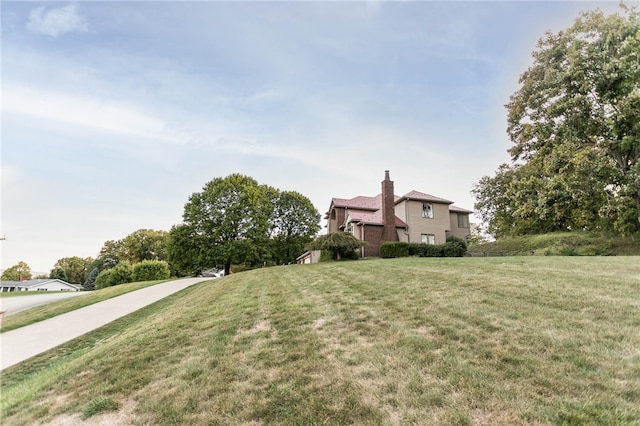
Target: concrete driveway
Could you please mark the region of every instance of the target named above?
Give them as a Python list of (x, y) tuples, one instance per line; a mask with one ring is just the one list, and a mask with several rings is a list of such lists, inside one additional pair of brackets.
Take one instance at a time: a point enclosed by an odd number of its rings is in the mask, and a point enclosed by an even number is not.
[(41, 292), (34, 294), (32, 294), (37, 292), (23, 292), (26, 293), (32, 293), (30, 294), (22, 294), (18, 296), (6, 297), (7, 296), (0, 298), (0, 311), (4, 311), (7, 316), (28, 308), (48, 303), (53, 301), (89, 294), (86, 292), (79, 292), (65, 292), (47, 293)]
[(199, 282), (215, 280), (215, 278), (204, 278), (189, 278), (166, 282), (148, 287), (128, 293), (97, 303), (33, 324), (0, 334), (0, 370), (4, 369), (67, 342), (159, 300)]

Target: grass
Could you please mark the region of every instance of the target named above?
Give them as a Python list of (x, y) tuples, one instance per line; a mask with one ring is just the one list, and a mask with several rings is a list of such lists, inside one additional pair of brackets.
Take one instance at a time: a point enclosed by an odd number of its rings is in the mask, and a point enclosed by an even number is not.
[[(158, 280), (123, 284), (89, 292), (82, 295), (55, 301), (46, 304), (33, 307), (4, 317), (0, 332), (4, 332), (31, 324), (37, 322), (96, 303), (133, 291), (161, 283), (167, 280)], [(42, 292), (17, 292), (4, 294), (1, 297), (27, 297), (32, 294), (37, 294), (42, 295)]]
[(195, 285), (67, 344), (3, 371), (1, 403), (3, 425), (40, 424), (75, 424), (90, 412), (97, 423), (108, 424), (117, 416), (125, 424), (280, 424), (284, 425), (405, 424), (640, 424), (640, 262), (635, 257), (511, 257), (507, 258), (409, 258), (275, 267), (235, 274), (212, 282)]
[(584, 232), (560, 232), (537, 235), (526, 235), (501, 238), (495, 241), (469, 247), (469, 254), (475, 256), (487, 255), (491, 256), (518, 255), (540, 255), (593, 256), (640, 255), (640, 235), (624, 237), (595, 234)]

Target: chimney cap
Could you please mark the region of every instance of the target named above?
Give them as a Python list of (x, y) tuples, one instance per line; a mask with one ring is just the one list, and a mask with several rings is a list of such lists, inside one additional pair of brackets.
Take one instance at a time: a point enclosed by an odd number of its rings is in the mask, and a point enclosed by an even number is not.
[(385, 170), (385, 180), (390, 180), (389, 170)]

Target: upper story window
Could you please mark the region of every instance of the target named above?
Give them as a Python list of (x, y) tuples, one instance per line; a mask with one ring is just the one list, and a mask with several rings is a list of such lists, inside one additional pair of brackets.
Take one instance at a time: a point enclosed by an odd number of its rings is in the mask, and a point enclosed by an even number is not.
[(469, 216), (465, 214), (458, 214), (457, 217), (458, 223), (458, 227), (461, 228), (469, 228)]
[(430, 203), (423, 203), (422, 206), (422, 217), (425, 218), (433, 218), (433, 205)]

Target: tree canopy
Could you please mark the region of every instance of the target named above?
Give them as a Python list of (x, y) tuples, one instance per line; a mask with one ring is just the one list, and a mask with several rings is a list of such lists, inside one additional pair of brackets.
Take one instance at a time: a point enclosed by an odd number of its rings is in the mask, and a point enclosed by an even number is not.
[(19, 261), (16, 265), (12, 265), (11, 267), (7, 268), (2, 272), (1, 279), (5, 281), (17, 281), (28, 280), (32, 278), (31, 269), (29, 265), (23, 261)]
[(295, 192), (282, 192), (272, 187), (260, 184), (253, 178), (239, 174), (216, 178), (206, 184), (201, 191), (191, 195), (185, 205), (182, 224), (172, 227), (167, 247), (169, 260), (172, 266), (184, 273), (196, 273), (211, 267), (224, 267), (226, 275), (230, 272), (232, 263), (244, 263), (250, 265), (281, 263), (298, 256), (307, 242), (315, 235), (319, 228), (319, 214), (307, 198)]
[(306, 246), (310, 250), (322, 250), (331, 251), (333, 260), (340, 260), (344, 258), (350, 259), (354, 258), (354, 251), (364, 246), (366, 243), (355, 238), (351, 233), (345, 232), (332, 232), (334, 233), (325, 234), (318, 237)]
[[(88, 275), (90, 267), (94, 260), (91, 258), (83, 258), (76, 256), (59, 259), (54, 266), (49, 276), (51, 278), (55, 278), (62, 279), (70, 283), (83, 285)], [(63, 270), (64, 274), (59, 271)]]
[(620, 13), (606, 16), (600, 11), (583, 12), (569, 29), (556, 34), (548, 33), (539, 42), (533, 54), (533, 63), (521, 76), (519, 90), (512, 95), (508, 104), (508, 133), (513, 143), (510, 149), (511, 164), (502, 164), (494, 176), (481, 178), (472, 191), (477, 201), (476, 210), (488, 226), (488, 231), (495, 236), (583, 229), (615, 231), (622, 234), (637, 232), (640, 228), (640, 16), (636, 10), (622, 5)]

